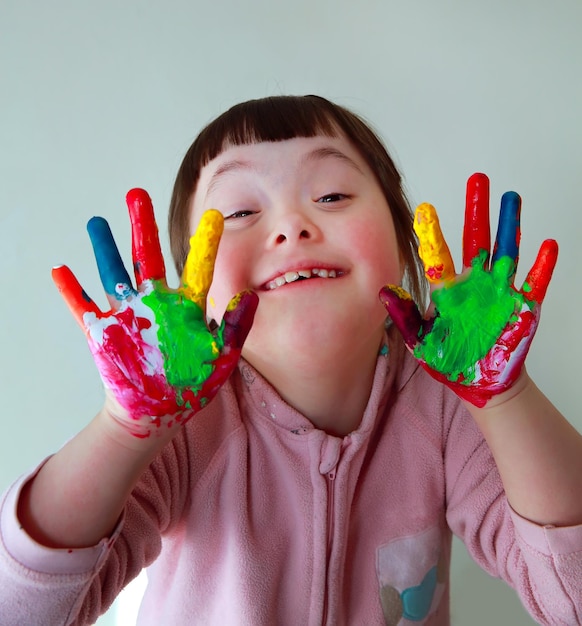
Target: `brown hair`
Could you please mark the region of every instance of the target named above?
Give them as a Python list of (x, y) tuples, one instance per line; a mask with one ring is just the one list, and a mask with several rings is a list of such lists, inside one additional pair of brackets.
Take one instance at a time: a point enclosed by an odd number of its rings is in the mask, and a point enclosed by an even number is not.
[(350, 111), (319, 96), (308, 95), (304, 96), (277, 96), (243, 102), (232, 107), (205, 127), (188, 150), (178, 171), (170, 203), (168, 224), (171, 250), (177, 272), (180, 276), (188, 253), (189, 237), (190, 203), (203, 167), (230, 146), (270, 141), (279, 141), (298, 137), (337, 136), (339, 130), (351, 141), (374, 173), (390, 208), (394, 222), (399, 250), (405, 262), (404, 284), (421, 307), (424, 303), (426, 292), (426, 282), (417, 252), (418, 246), (413, 227), (413, 215), (405, 195), (401, 176), (383, 144), (363, 119)]

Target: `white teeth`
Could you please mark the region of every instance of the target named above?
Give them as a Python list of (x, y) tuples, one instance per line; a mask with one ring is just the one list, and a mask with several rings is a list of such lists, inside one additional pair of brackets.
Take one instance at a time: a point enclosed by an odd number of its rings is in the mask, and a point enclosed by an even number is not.
[(313, 276), (318, 276), (321, 278), (336, 278), (338, 274), (336, 270), (329, 270), (318, 268), (312, 269), (305, 269), (294, 271), (289, 271), (282, 275), (270, 281), (265, 285), (266, 289), (271, 290), (275, 289), (289, 283), (296, 281), (300, 278), (310, 278)]

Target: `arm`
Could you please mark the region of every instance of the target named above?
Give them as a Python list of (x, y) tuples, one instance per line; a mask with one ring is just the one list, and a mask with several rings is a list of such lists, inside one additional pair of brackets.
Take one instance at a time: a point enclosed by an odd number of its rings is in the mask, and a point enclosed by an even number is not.
[[(445, 410), (443, 459), (446, 476), (446, 517), (449, 527), (463, 542), (474, 560), (489, 574), (503, 579), (516, 591), (525, 607), (538, 624), (578, 624), (582, 619), (582, 580), (579, 574), (582, 567), (582, 525), (558, 527), (540, 525), (529, 521), (514, 511), (508, 500), (498, 467), (479, 427), (468, 411), (465, 404), (443, 388)], [(530, 491), (535, 485), (533, 480), (527, 484)]]
[(121, 515), (126, 501), (139, 478), (166, 442), (167, 437), (137, 439), (111, 417), (107, 406), (116, 402), (108, 396), (106, 405), (92, 421), (57, 453), (49, 459), (36, 476), (24, 486), (18, 504), (18, 518), (23, 527), (33, 539), (42, 545), (54, 548), (78, 548), (96, 545), (102, 538), (110, 536)]
[(499, 470), (508, 500), (514, 510), (523, 517), (540, 525), (571, 526), (582, 524), (582, 437), (541, 392), (524, 370), (512, 389), (489, 401), (485, 407), (481, 408), (465, 403), (487, 441)]
[[(152, 563), (161, 552), (161, 536), (179, 522), (188, 498), (192, 468), (188, 461), (192, 456), (184, 428), (163, 449), (143, 473), (124, 505), (122, 515), (113, 532), (94, 545), (84, 548), (48, 548), (36, 543), (18, 524), (15, 513), (20, 493), (29, 478), (24, 477), (11, 487), (0, 502), (0, 622), (6, 626), (20, 626), (24, 624), (92, 624), (114, 601), (122, 587), (136, 576), (142, 568)], [(222, 401), (218, 398), (211, 409), (210, 418), (206, 409), (203, 429), (196, 425), (196, 432), (205, 439), (208, 426), (212, 427), (215, 422), (212, 418), (221, 415)], [(41, 474), (44, 464), (35, 474)]]
[(90, 424), (48, 461), (24, 489), (18, 507), (19, 518), (24, 528), (41, 544), (51, 547), (81, 547), (93, 545), (111, 533), (136, 482), (161, 449), (201, 407), (213, 397), (236, 365), (244, 339), (250, 329), (257, 301), (255, 294), (239, 294), (228, 307), (223, 324), (217, 333), (210, 333), (205, 324), (205, 302), (222, 227), (222, 218), (216, 211), (206, 214), (192, 240), (181, 287), (177, 290), (168, 289), (151, 201), (143, 190), (133, 190), (126, 196), (132, 224), (133, 254), (137, 291), (132, 286), (106, 221), (93, 217), (88, 226), (101, 278), (112, 307), (111, 311), (103, 314), (88, 297), (66, 266), (53, 269), (54, 280), (85, 334), (106, 389), (106, 405)]
[(508, 501), (518, 514), (538, 524), (571, 525), (582, 523), (582, 438), (537, 388), (527, 375), (523, 363), (536, 330), (541, 306), (557, 257), (557, 245), (551, 241), (545, 241), (521, 289), (517, 290), (513, 284), (518, 258), (521, 202), (518, 195), (510, 192), (503, 196), (497, 237), (490, 262), (489, 205), (488, 179), (477, 173), (468, 181), (463, 248), (463, 273), (457, 275), (432, 206), (422, 204), (417, 210), (415, 224), (426, 274), (433, 287), (432, 297), (434, 308), (430, 317), (423, 318), (410, 298), (399, 287), (389, 286), (382, 290), (381, 297), (408, 346), (429, 373), (455, 391), (464, 401), (489, 444), (502, 478)]

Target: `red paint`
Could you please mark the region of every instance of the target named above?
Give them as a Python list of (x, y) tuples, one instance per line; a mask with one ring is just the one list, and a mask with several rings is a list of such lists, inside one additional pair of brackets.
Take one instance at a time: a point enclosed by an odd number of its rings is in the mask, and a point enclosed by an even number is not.
[(444, 267), (443, 263), (438, 265), (427, 268), (425, 272), (428, 278), (433, 281), (440, 280), (443, 275)]
[(557, 261), (558, 253), (558, 243), (554, 240), (545, 240), (541, 246), (536, 259), (524, 282), (524, 286), (528, 285), (531, 291), (523, 291), (526, 298), (539, 304), (543, 301)]
[(468, 179), (466, 190), (465, 221), (463, 233), (463, 268), (469, 268), (473, 259), (478, 256), (480, 250), (490, 251), (491, 244), (490, 237), (489, 202), (489, 179), (485, 174), (475, 173)]
[(129, 191), (125, 198), (129, 211), (132, 228), (132, 255), (137, 284), (138, 286), (145, 280), (165, 280), (165, 266), (159, 241), (158, 230), (155, 218), (153, 206), (150, 198), (146, 191), (142, 189), (136, 188)]

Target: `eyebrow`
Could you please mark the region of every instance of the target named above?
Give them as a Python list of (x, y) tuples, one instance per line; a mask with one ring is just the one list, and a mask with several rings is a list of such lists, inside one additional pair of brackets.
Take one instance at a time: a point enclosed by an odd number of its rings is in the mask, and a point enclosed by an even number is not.
[(324, 160), (328, 158), (333, 158), (339, 160), (348, 165), (359, 173), (363, 174), (362, 168), (350, 157), (338, 149), (331, 147), (322, 147), (311, 151), (301, 160), (305, 163), (316, 161)]
[(255, 169), (251, 163), (245, 161), (233, 160), (225, 163), (218, 167), (216, 171), (213, 174), (207, 187), (205, 196), (208, 196), (217, 185), (221, 177), (228, 173), (242, 169)]
[[(330, 158), (336, 159), (346, 164), (358, 172), (362, 174), (364, 173), (361, 167), (350, 157), (341, 151), (330, 146), (326, 146), (312, 150), (301, 158), (301, 163), (306, 164), (316, 161), (321, 161)], [(223, 176), (233, 171), (246, 170), (254, 170), (256, 169), (253, 163), (247, 161), (233, 160), (225, 163), (218, 167), (212, 176), (206, 190), (206, 197), (212, 192), (218, 184)]]

